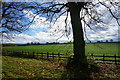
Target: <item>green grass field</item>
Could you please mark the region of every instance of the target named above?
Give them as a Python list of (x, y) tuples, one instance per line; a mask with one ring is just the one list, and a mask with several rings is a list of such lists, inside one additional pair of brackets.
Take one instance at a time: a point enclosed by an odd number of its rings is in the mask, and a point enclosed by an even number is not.
[[(24, 46), (17, 46), (7, 47), (3, 47), (3, 50), (14, 51), (21, 51), (34, 52), (32, 51), (37, 52), (47, 52), (52, 53), (50, 52), (59, 53), (57, 52), (61, 53), (65, 53), (63, 54), (68, 53), (69, 54), (73, 53), (73, 44), (59, 44), (55, 45), (38, 45)], [(119, 50), (120, 46), (119, 47), (120, 43), (87, 43), (86, 46), (86, 54), (90, 54), (93, 53), (95, 55), (99, 55), (103, 54), (108, 55), (116, 55), (114, 54), (119, 55), (120, 54)]]
[[(53, 79), (54, 80), (66, 80), (66, 79), (68, 80), (72, 78), (76, 78), (73, 76), (76, 75), (77, 72), (77, 76), (81, 77), (81, 75), (86, 76), (88, 76), (88, 72), (86, 72), (81, 70), (79, 71), (75, 71), (77, 70), (76, 68), (69, 70), (71, 69), (66, 69), (65, 66), (66, 64), (63, 62), (53, 61), (45, 60), (39, 59), (41, 60), (34, 59), (22, 58), (6, 56), (2, 56), (2, 77), (3, 79), (1, 80), (20, 80), (18, 79), (27, 80), (46, 80), (46, 78), (50, 78), (47, 80), (51, 79), (49, 80)], [(109, 78), (111, 80), (119, 80), (118, 77), (119, 77), (118, 68), (113, 64), (100, 64), (96, 65), (99, 66), (100, 70), (101, 71), (96, 72), (92, 71), (90, 77), (94, 80), (99, 80), (103, 79), (107, 80)]]
[[(47, 78), (54, 78), (61, 79), (71, 77), (77, 73), (72, 70), (68, 70), (63, 66), (66, 65), (66, 62), (60, 62), (53, 60), (53, 61), (38, 59), (40, 60), (27, 58), (14, 57), (6, 56), (2, 56), (2, 75), (3, 79), (6, 78), (5, 80), (7, 79), (14, 78), (22, 78), (26, 79), (29, 78), (29, 80), (34, 78), (35, 79), (37, 80), (38, 78), (42, 79)], [(41, 45), (23, 46), (17, 46), (7, 47), (3, 47), (3, 50), (14, 51), (25, 51), (30, 52), (32, 53), (33, 51), (38, 52), (50, 52), (59, 53), (57, 52), (64, 53), (73, 53), (73, 45), (71, 44), (60, 44), (56, 45)], [(98, 43), (92, 44), (94, 43), (89, 43), (87, 44), (86, 45), (86, 54), (92, 53), (96, 55), (106, 54), (107, 55), (115, 55), (115, 54), (120, 56), (119, 54), (120, 43)], [(99, 75), (99, 78), (107, 78), (105, 79), (111, 78), (111, 79), (115, 78), (115, 80), (117, 80), (116, 78), (120, 77), (119, 76), (116, 66), (112, 64), (113, 65), (103, 64), (100, 65), (98, 64), (101, 70), (101, 72), (94, 73), (91, 73), (93, 77), (91, 77), (95, 80), (97, 80)], [(81, 73), (79, 74), (84, 74), (84, 73), (80, 71)], [(114, 61), (114, 58), (113, 59)]]
[[(23, 58), (19, 58), (7, 56), (3, 56), (2, 59), (2, 64), (3, 62), (2, 67), (2, 74), (3, 72), (2, 77), (5, 78), (9, 78), (4, 80), (8, 80), (10, 78), (24, 78), (26, 80), (31, 80), (31, 78), (33, 78), (35, 79), (33, 80), (37, 80), (35, 78), (62, 78), (61, 77), (64, 71), (65, 70), (63, 66), (59, 66), (59, 63), (58, 62), (54, 62), (54, 63), (50, 61), (43, 60), (29, 59)], [(27, 79), (28, 78), (30, 79)]]

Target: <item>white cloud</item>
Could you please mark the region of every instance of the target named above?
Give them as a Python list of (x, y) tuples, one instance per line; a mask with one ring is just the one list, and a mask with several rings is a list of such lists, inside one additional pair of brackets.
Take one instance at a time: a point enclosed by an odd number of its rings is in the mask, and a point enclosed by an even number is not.
[[(17, 35), (13, 41), (8, 41), (4, 40), (4, 42), (16, 43), (20, 43), (35, 42), (52, 42), (57, 40), (55, 39), (59, 39), (57, 38), (61, 37), (58, 41), (64, 42), (62, 41), (68, 41), (67, 37), (63, 36), (62, 38), (61, 36), (65, 31), (65, 25), (64, 21), (66, 17), (67, 16), (61, 16), (53, 26), (53, 23), (51, 23), (51, 27), (50, 29), (48, 28), (50, 25), (49, 26), (50, 22), (48, 21), (44, 21), (47, 19), (44, 17), (40, 17), (38, 14), (35, 19), (35, 23), (30, 26), (30, 28), (34, 29), (43, 28), (47, 29), (47, 32), (39, 31), (35, 32), (37, 31), (31, 31), (36, 33), (34, 35), (30, 35), (23, 33), (18, 35), (18, 37)], [(87, 33), (87, 37), (91, 40), (93, 41), (98, 40), (102, 40), (117, 39), (118, 37), (118, 25), (117, 27), (116, 22), (113, 18), (109, 23), (109, 24), (106, 25), (102, 28), (106, 28), (106, 30), (100, 30), (94, 29), (98, 32), (95, 32), (91, 30), (87, 27), (86, 29)], [(26, 16), (27, 17), (31, 19), (33, 18), (31, 17), (36, 15), (34, 13), (30, 11)], [(70, 39), (68, 40), (72, 40), (73, 37), (71, 32)], [(68, 17), (68, 23), (70, 20), (70, 13)], [(110, 17), (105, 17), (106, 20), (110, 19), (108, 18)], [(49, 35), (53, 34), (55, 35), (51, 36)], [(71, 27), (71, 23), (69, 26)], [(23, 12), (26, 13), (26, 11)], [(104, 9), (103, 7), (102, 9)]]
[[(48, 20), (47, 22), (45, 17), (40, 17), (40, 16), (35, 14), (31, 11), (27, 12), (29, 11), (25, 10), (23, 11), (26, 15), (25, 16), (32, 20), (35, 15), (34, 22), (35, 23), (31, 25), (30, 28), (43, 28), (51, 25), (49, 25), (50, 23)], [(28, 14), (26, 14), (26, 13), (27, 13)]]
[[(64, 21), (66, 17), (67, 16), (61, 16), (53, 26), (53, 23), (51, 23), (51, 27), (50, 29), (47, 27), (50, 27), (50, 23), (48, 20), (47, 22), (45, 17), (40, 17), (38, 14), (35, 19), (35, 23), (30, 26), (30, 28), (34, 29), (30, 31), (29, 30), (28, 34), (23, 33), (16, 36), (15, 37), (13, 40), (14, 41), (8, 41), (4, 40), (4, 42), (16, 43), (20, 43), (35, 42), (53, 42), (57, 40), (62, 42), (64, 41), (68, 41), (68, 40), (65, 36), (61, 37), (61, 36), (65, 31), (65, 25)], [(29, 19), (33, 19), (31, 18), (36, 15), (37, 14), (35, 14), (31, 11), (30, 10), (28, 14), (27, 12), (26, 18), (27, 16)], [(44, 28), (45, 28), (47, 32), (43, 32), (41, 29)], [(27, 35), (31, 32), (34, 32), (34, 35)], [(37, 31), (37, 32), (34, 30), (38, 29), (38, 27), (40, 31)], [(68, 18), (69, 22), (70, 20), (70, 15)], [(27, 11), (24, 11), (25, 14)], [(59, 39), (57, 38), (62, 37)], [(55, 35), (52, 35), (53, 34)]]
[(108, 29), (106, 30), (98, 30), (100, 31), (95, 30), (98, 32), (91, 31), (91, 30), (87, 28), (87, 35), (88, 39), (89, 39), (93, 41), (100, 40), (111, 40), (109, 39), (117, 40), (118, 38), (118, 26), (113, 26), (115, 27), (108, 25)]
[[(26, 43), (30, 42), (28, 43), (33, 42), (39, 42), (43, 43), (48, 42), (55, 42), (56, 40), (59, 36), (50, 36), (50, 33), (42, 32), (38, 32), (40, 33), (35, 33), (37, 34), (30, 36), (32, 35), (23, 34), (23, 33), (18, 35), (13, 39), (12, 40), (8, 40), (4, 39), (3, 42), (4, 43)], [(58, 40), (59, 41), (63, 42), (64, 40), (64, 42), (68, 40), (66, 37), (63, 37)]]

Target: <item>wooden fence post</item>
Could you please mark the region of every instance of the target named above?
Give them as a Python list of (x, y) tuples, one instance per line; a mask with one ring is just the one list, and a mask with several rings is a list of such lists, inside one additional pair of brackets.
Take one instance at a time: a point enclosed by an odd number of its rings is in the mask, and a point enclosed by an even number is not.
[(52, 53), (52, 56), (54, 60), (54, 53)]
[(115, 64), (117, 64), (116, 59), (116, 54), (114, 55), (115, 57)]
[(93, 60), (93, 52), (91, 55), (91, 56)]
[(60, 60), (60, 53), (58, 53), (58, 57)]
[(49, 59), (49, 53), (47, 51), (47, 59)]
[(103, 53), (103, 63), (105, 59), (104, 60), (105, 56)]
[(43, 54), (45, 53), (42, 53), (42, 57), (43, 59)]

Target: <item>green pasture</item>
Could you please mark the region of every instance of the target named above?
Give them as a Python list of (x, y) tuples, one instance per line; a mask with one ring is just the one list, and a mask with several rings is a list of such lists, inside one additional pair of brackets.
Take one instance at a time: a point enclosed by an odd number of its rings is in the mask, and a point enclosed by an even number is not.
[[(69, 70), (65, 69), (64, 65), (66, 64), (65, 62), (57, 61), (48, 61), (43, 59), (36, 60), (38, 59), (22, 58), (18, 57), (2, 56), (2, 75), (3, 79), (8, 80), (6, 79), (15, 78), (34, 79), (55, 78), (53, 79), (57, 78), (62, 79), (70, 77), (74, 75), (74, 72)], [(39, 45), (23, 46), (19, 46), (3, 47), (3, 55), (5, 50), (12, 51), (25, 51), (31, 53), (34, 51), (35, 52), (46, 52), (53, 53), (51, 52), (58, 53), (69, 54), (73, 53), (73, 44), (58, 44), (56, 45)], [(102, 55), (104, 54), (109, 56), (110, 55), (114, 56), (115, 54), (120, 56), (119, 47), (120, 49), (120, 43), (87, 43), (86, 46), (86, 53), (87, 55), (93, 53), (95, 55)], [(108, 68), (107, 66), (106, 70), (102, 69), (100, 70), (104, 70), (104, 71), (100, 73), (98, 72), (93, 75), (97, 76), (104, 75), (103, 78), (108, 78), (109, 75), (109, 78), (112, 74), (112, 77), (116, 77), (116, 75), (120, 75), (115, 72), (117, 70), (111, 70), (106, 76), (106, 73), (104, 73), (105, 71), (109, 69)], [(114, 60), (114, 58), (105, 58), (107, 59)], [(92, 60), (90, 60), (91, 63), (95, 62)], [(102, 57), (97, 58), (100, 59), (102, 59)], [(98, 79), (98, 77), (95, 78)]]
[[(7, 56), (3, 56), (2, 59), (2, 76), (3, 80), (9, 80), (11, 78), (16, 78), (16, 79), (12, 79), (14, 80), (18, 80), (17, 79), (18, 78), (22, 78), (26, 80), (32, 80), (30, 79), (39, 80), (36, 78), (39, 78), (43, 80), (45, 78), (61, 78), (63, 73), (64, 73), (65, 70), (63, 66), (59, 66), (59, 63), (57, 62), (52, 63), (52, 62), (44, 60), (28, 59), (24, 58), (20, 58)], [(4, 79), (5, 78), (7, 79)]]
[[(5, 47), (1, 48), (3, 49), (4, 52), (4, 50), (13, 51), (19, 51), (34, 52), (32, 51), (37, 52), (46, 52), (53, 53), (51, 52), (56, 53), (60, 52), (58, 53), (68, 54), (73, 54), (73, 44), (58, 44), (54, 45), (37, 45), (23, 46), (17, 46)], [(88, 54), (88, 55), (92, 53), (95, 55), (99, 55), (103, 54), (108, 55), (115, 55), (116, 53), (116, 55), (120, 54), (119, 50), (120, 46), (119, 47), (120, 43), (86, 43), (86, 48), (85, 46), (86, 50), (86, 54)]]
[[(60, 80), (64, 80), (74, 78), (74, 75), (76, 75), (76, 72), (80, 77), (80, 75), (84, 76), (88, 76), (87, 75), (88, 72), (82, 71), (82, 70), (78, 72), (79, 71), (74, 71), (78, 69), (75, 68), (71, 70), (65, 68), (66, 63), (59, 61), (54, 61), (56, 60), (52, 61), (46, 60), (39, 59), (41, 60), (26, 58), (22, 58), (6, 56), (2, 56), (2, 77), (3, 79), (1, 80), (22, 80), (20, 79), (25, 80), (43, 80), (47, 78), (49, 78), (54, 80), (56, 79)], [(119, 74), (120, 73), (116, 72), (117, 70), (115, 66), (113, 64), (108, 66), (103, 65), (103, 69), (102, 67), (102, 64), (100, 64), (95, 65), (99, 67), (101, 71), (99, 72), (98, 70), (97, 72), (91, 71), (91, 78), (94, 80), (98, 80), (111, 78), (111, 80), (113, 79), (114, 80), (118, 80)], [(94, 63), (93, 61), (92, 63)], [(98, 77), (99, 76), (101, 77)]]

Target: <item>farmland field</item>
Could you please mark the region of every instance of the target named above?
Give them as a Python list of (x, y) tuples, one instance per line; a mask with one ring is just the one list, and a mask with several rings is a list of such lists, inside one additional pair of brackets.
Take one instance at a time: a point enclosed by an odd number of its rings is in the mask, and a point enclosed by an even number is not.
[[(4, 50), (13, 51), (21, 51), (34, 52), (32, 51), (37, 52), (47, 52), (52, 53), (50, 52), (59, 53), (57, 52), (61, 53), (66, 54), (64, 53), (73, 54), (73, 44), (56, 44), (54, 45), (37, 45), (23, 46), (15, 46), (3, 47), (3, 52)], [(119, 50), (120, 46), (119, 47), (120, 43), (87, 43), (86, 46), (86, 54), (91, 54), (92, 53), (96, 55), (102, 54), (109, 55), (115, 55), (116, 53), (116, 55), (120, 54)]]
[[(53, 78), (57, 78), (61, 79), (73, 77), (73, 76), (77, 73), (72, 70), (74, 69), (70, 70), (65, 68), (66, 63), (58, 60), (50, 60), (38, 59), (40, 60), (29, 58), (14, 57), (8, 56), (2, 56), (2, 75), (3, 79), (7, 79), (18, 78), (31, 79), (36, 78), (36, 79)], [(71, 44), (59, 44), (55, 45), (39, 45), (23, 46), (19, 46), (3, 47), (3, 53), (4, 55), (4, 50), (13, 51), (23, 51), (30, 52), (32, 53), (33, 51), (38, 52), (49, 52), (59, 53), (57, 52), (64, 53), (62, 54), (69, 53), (67, 54), (73, 53), (73, 45)], [(107, 55), (116, 55), (120, 54), (119, 50), (120, 46), (119, 47), (120, 43), (87, 43), (86, 46), (86, 54), (92, 53), (96, 55), (104, 54)], [(117, 65), (111, 64), (97, 64), (98, 67), (99, 65), (100, 71), (101, 72), (92, 72), (90, 76), (91, 77), (95, 80), (98, 80), (98, 78), (106, 79), (110, 78), (112, 80), (114, 77), (114, 80), (118, 80), (119, 74), (118, 75), (119, 71), (118, 71), (119, 69), (115, 66)], [(84, 75), (82, 74), (87, 75), (88, 72), (85, 74), (81, 71), (79, 71), (80, 73), (78, 74)], [(115, 58), (111, 59), (114, 60), (114, 59)]]

